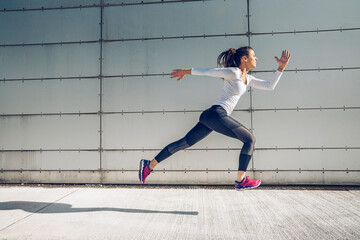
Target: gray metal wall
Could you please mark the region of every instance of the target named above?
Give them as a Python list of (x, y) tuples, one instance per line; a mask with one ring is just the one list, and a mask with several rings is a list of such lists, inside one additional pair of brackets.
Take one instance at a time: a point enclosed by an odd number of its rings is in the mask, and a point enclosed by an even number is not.
[[(44, 1), (18, 1), (2, 0), (0, 7), (0, 182), (106, 183), (138, 183), (138, 165), (141, 158), (151, 159), (168, 143), (180, 138), (195, 125), (201, 112), (217, 99), (222, 83), (220, 79), (195, 76), (188, 76), (178, 83), (167, 76), (173, 68), (216, 67), (217, 54), (228, 48), (251, 44), (259, 58), (258, 66), (253, 73), (258, 78), (268, 78), (277, 67), (274, 55), (279, 56), (284, 48), (292, 52), (292, 59), (275, 91), (250, 90), (244, 95), (232, 116), (253, 130), (257, 139), (255, 152), (248, 173), (268, 184), (360, 184), (360, 178), (360, 60), (360, 32), (359, 1), (320, 0), (316, 1), (276, 0), (228, 0), (196, 1), (166, 0)], [(241, 142), (213, 133), (208, 137), (186, 151), (181, 151), (159, 165), (156, 172), (149, 177), (147, 183), (180, 184), (231, 184), (235, 178)]]

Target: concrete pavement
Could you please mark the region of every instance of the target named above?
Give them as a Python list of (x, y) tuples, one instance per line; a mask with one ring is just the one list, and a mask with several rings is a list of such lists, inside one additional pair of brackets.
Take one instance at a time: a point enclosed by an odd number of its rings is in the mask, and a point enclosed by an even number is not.
[(0, 239), (123, 239), (269, 239), (360, 239), (360, 188), (307, 189), (261, 187), (257, 189), (237, 192), (230, 187), (179, 187), (175, 188), (165, 187), (154, 187), (118, 186), (114, 187), (58, 186), (18, 186), (0, 185)]

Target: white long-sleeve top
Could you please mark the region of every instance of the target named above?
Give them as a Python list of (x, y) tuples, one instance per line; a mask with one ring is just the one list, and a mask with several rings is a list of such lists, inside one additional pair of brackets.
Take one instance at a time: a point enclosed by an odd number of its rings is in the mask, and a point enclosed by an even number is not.
[(259, 79), (247, 74), (246, 78), (247, 82), (247, 85), (242, 81), (241, 76), (241, 70), (236, 67), (230, 67), (226, 68), (191, 68), (191, 75), (197, 75), (224, 78), (224, 84), (220, 96), (214, 105), (219, 105), (223, 107), (226, 111), (229, 116), (235, 107), (241, 96), (246, 92), (247, 86), (250, 86), (258, 89), (267, 90), (273, 90), (280, 79), (282, 72), (278, 71), (275, 72), (270, 80), (265, 80)]

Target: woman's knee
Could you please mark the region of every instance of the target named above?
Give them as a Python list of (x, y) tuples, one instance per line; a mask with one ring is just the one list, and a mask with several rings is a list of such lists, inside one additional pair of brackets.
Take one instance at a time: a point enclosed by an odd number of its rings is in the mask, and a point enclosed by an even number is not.
[(252, 152), (255, 146), (256, 139), (254, 138), (250, 138), (248, 141), (244, 142), (244, 147), (245, 145), (249, 146), (249, 147), (251, 150)]
[(240, 141), (244, 141), (242, 142), (247, 143), (251, 145), (255, 145), (256, 139), (254, 135), (249, 131), (247, 132), (245, 133), (247, 134), (243, 134), (238, 137)]
[(252, 133), (251, 136), (251, 141), (249, 141), (253, 144), (251, 145), (255, 145), (256, 139), (254, 135)]
[(244, 142), (244, 144), (241, 152), (244, 154), (251, 155), (252, 155), (253, 152), (255, 148), (255, 145), (256, 139), (251, 133), (251, 137), (247, 138)]

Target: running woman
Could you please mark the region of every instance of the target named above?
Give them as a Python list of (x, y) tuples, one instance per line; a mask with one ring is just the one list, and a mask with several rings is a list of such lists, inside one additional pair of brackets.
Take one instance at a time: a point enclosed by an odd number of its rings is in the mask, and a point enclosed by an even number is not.
[(181, 80), (186, 75), (198, 75), (222, 78), (224, 84), (219, 98), (211, 107), (200, 114), (199, 122), (183, 138), (168, 145), (151, 161), (142, 159), (140, 162), (139, 177), (141, 183), (144, 184), (146, 179), (153, 170), (157, 164), (161, 162), (180, 150), (188, 148), (208, 136), (213, 130), (230, 137), (235, 138), (243, 142), (243, 146), (240, 153), (237, 177), (235, 184), (235, 189), (240, 190), (259, 187), (261, 180), (254, 180), (246, 176), (246, 171), (254, 150), (255, 138), (251, 131), (230, 116), (241, 96), (245, 93), (248, 86), (259, 89), (266, 90), (273, 90), (279, 81), (283, 71), (290, 59), (291, 55), (287, 50), (282, 51), (281, 59), (275, 58), (279, 66), (277, 70), (269, 80), (262, 80), (247, 74), (250, 70), (255, 68), (258, 59), (252, 47), (242, 47), (237, 49), (231, 48), (223, 52), (218, 56), (217, 61), (219, 68), (206, 68), (174, 69), (170, 75), (173, 78), (178, 78), (177, 81)]

